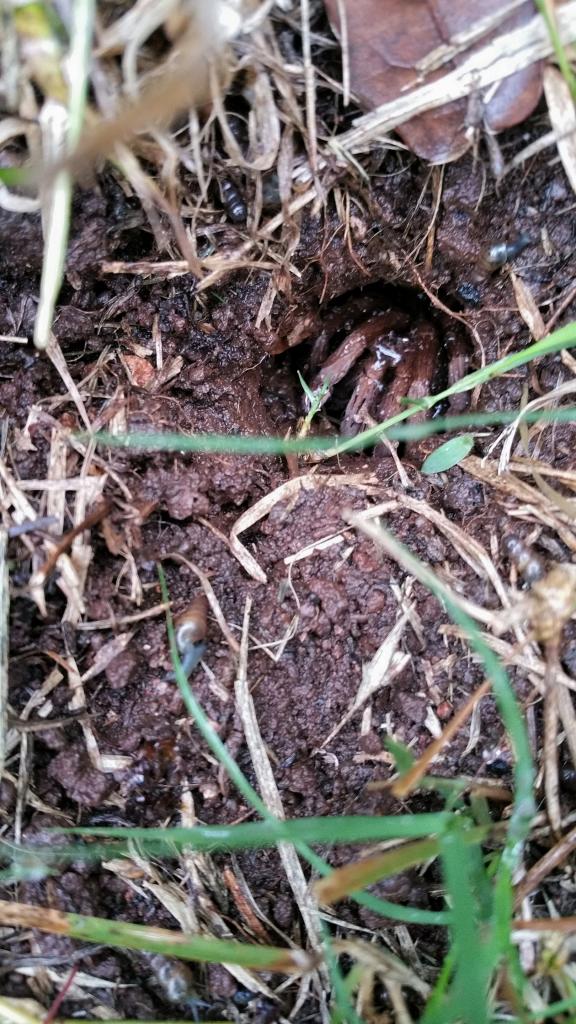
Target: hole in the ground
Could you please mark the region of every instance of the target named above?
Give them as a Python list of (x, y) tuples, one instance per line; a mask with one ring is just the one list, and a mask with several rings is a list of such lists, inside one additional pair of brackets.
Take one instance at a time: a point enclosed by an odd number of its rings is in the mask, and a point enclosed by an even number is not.
[[(467, 373), (471, 349), (462, 324), (432, 307), (426, 296), (412, 289), (376, 283), (347, 293), (320, 310), (305, 340), (283, 356), (295, 378), (299, 372), (314, 393), (323, 392), (321, 415), (326, 426), (347, 436), (354, 436), (361, 431), (392, 416), (405, 407), (402, 398), (415, 402), (444, 389)], [(460, 395), (432, 411), (431, 415), (463, 410), (467, 397)], [(305, 411), (306, 399), (302, 394), (300, 411)]]

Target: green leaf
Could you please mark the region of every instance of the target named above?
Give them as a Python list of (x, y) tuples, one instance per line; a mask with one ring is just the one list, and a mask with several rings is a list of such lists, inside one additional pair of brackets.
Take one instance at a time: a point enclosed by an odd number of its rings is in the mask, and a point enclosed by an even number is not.
[(396, 771), (401, 774), (405, 773), (411, 769), (415, 761), (414, 757), (410, 750), (403, 744), (397, 741), (392, 736), (386, 736), (384, 740), (384, 747), (394, 756)]
[(312, 405), (315, 399), (315, 394), (306, 382), (303, 377), (299, 370), (297, 372), (300, 384), (308, 401), (310, 406)]
[(474, 435), (468, 434), (463, 434), (450, 439), (445, 442), (426, 457), (420, 471), (425, 474), (430, 474), (444, 472), (461, 462), (472, 450), (474, 443)]

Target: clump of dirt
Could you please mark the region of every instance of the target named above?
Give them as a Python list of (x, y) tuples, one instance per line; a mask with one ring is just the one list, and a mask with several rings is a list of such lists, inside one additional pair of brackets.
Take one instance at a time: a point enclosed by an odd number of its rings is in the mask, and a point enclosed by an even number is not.
[[(18, 812), (22, 842), (36, 844), (61, 822), (139, 825), (179, 823), (183, 791), (190, 790), (198, 820), (211, 824), (244, 820), (250, 811), (208, 754), (172, 682), (164, 616), (129, 618), (161, 603), (156, 564), (163, 563), (175, 612), (184, 610), (201, 588), (190, 562), (207, 576), (233, 636), (238, 640), (247, 596), (252, 599), (249, 679), (260, 727), (288, 816), (388, 813), (441, 806), (431, 793), (400, 804), (387, 789), (367, 790), (368, 783), (387, 781), (395, 769), (383, 741), (389, 734), (419, 755), (438, 728), (483, 680), (482, 668), (466, 652), (437, 601), (347, 524), (342, 513), (388, 501), (387, 526), (416, 554), (432, 564), (468, 599), (487, 609), (500, 608), (499, 595), (417, 507), (425, 503), (491, 551), (504, 573), (497, 550), (509, 501), (461, 467), (439, 477), (420, 476), (423, 446), (403, 449), (405, 481), (387, 447), (382, 445), (323, 465), (253, 456), (104, 451), (92, 472), (106, 472), (107, 515), (91, 532), (92, 558), (85, 583), (83, 619), (74, 630), (61, 621), (67, 600), (54, 574), (47, 582), (45, 616), (29, 600), (25, 589), (41, 555), (42, 531), (10, 541), (12, 573), (10, 706), (17, 719), (55, 665), (72, 658), (83, 676), (108, 642), (123, 631), (132, 633), (127, 646), (84, 684), (89, 723), (107, 771), (94, 765), (80, 721), (28, 734), (27, 794)], [(528, 243), (513, 265), (541, 308), (553, 310), (573, 280), (576, 224), (564, 215), (572, 200), (561, 168), (540, 155), (497, 186), (472, 156), (446, 168), (435, 224), (426, 168), (405, 156), (387, 153), (373, 172), (371, 194), (349, 235), (329, 202), (325, 217), (305, 215), (294, 262), (301, 276), (275, 302), (269, 322), (256, 323), (268, 282), (265, 273), (235, 274), (197, 305), (191, 275), (166, 282), (102, 274), (103, 259), (148, 258), (154, 250), (140, 223), (126, 229), (116, 187), (105, 177), (75, 205), (72, 241), (55, 330), (92, 422), (106, 427), (118, 414), (129, 431), (276, 435), (295, 429), (305, 407), (298, 375), (316, 378), (352, 334), (391, 310), (398, 325), (376, 339), (396, 351), (379, 379), (370, 376), (375, 358), (368, 339), (333, 388), (313, 429), (332, 435), (348, 416), (355, 429), (368, 424), (391, 392), (396, 403), (417, 382), (421, 396), (527, 342), (508, 271), (486, 264), (491, 246), (526, 236)], [(47, 479), (54, 429), (83, 427), (53, 364), (24, 347), (3, 342), (0, 399), (10, 432), (9, 471), (19, 484)], [(172, 927), (175, 920), (146, 889), (99, 866), (74, 866), (55, 878), (18, 885), (18, 898), (65, 910)], [(36, 305), (41, 248), (39, 219), (2, 215), (0, 332), (30, 334)], [(252, 783), (254, 778), (234, 704), (235, 654), (211, 617), (203, 663), (193, 677), (194, 690), (218, 732)], [(98, 990), (98, 1001), (116, 1016), (185, 1015), (183, 1006), (170, 1006), (147, 961), (105, 950), (85, 953), (82, 970), (125, 986)], [(435, 766), (439, 775), (511, 781), (511, 761), (494, 701), (483, 700), (474, 735), (462, 730)], [(233, 866), (243, 874), (262, 917), (298, 943), (306, 939), (275, 851), (240, 854)], [(408, 603), (412, 616), (401, 641), (406, 667), (370, 701), (369, 712), (354, 714), (327, 743), (356, 696), (364, 671)], [(567, 378), (570, 372), (557, 356), (484, 386), (479, 399), (482, 410), (517, 408), (526, 386), (532, 395)], [(268, 580), (250, 579), (229, 545), (230, 530), (241, 513), (295, 475), (325, 478), (332, 485), (297, 488), (241, 537)], [(198, 972), (197, 988), (212, 1007), (205, 1019), (249, 1011), (258, 1020), (259, 1005), (221, 968)], [(374, 889), (384, 899), (437, 910), (440, 881), (433, 870), (407, 873)], [(154, 323), (162, 339), (164, 364), (181, 359), (179, 372), (150, 393), (134, 384), (126, 357), (151, 359)], [(393, 923), (347, 903), (338, 909), (340, 920), (386, 933), (392, 948), (401, 941)], [(574, 431), (567, 426), (543, 435), (540, 459), (569, 465)], [(433, 928), (415, 928), (422, 963), (438, 963), (444, 937)], [(34, 955), (66, 957), (79, 947), (62, 938), (34, 935)], [(49, 719), (69, 716), (70, 691), (64, 679), (51, 691)], [(241, 935), (247, 926), (231, 894), (218, 894), (218, 910)], [(14, 812), (16, 753), (2, 789), (6, 822)], [(506, 137), (511, 152), (537, 134), (537, 119)], [(80, 477), (84, 457), (67, 448), (65, 477)], [(3, 981), (7, 993), (26, 994), (24, 978), (14, 970)], [(425, 323), (431, 328), (414, 359), (408, 339)], [(511, 669), (520, 700), (532, 695), (525, 675)], [(322, 851), (333, 864), (344, 863), (354, 851), (337, 848)], [(497, 432), (488, 431), (477, 439), (477, 452), (487, 452)], [(13, 956), (30, 954), (23, 938), (10, 946)], [(73, 526), (67, 500), (62, 525)], [(362, 403), (349, 409), (360, 383)], [(355, 473), (353, 483), (330, 478)]]

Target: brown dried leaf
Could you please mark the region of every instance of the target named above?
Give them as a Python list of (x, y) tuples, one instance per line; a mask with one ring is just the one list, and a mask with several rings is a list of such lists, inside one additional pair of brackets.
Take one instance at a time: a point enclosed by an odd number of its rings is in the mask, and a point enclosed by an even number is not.
[[(351, 87), (363, 107), (369, 110), (400, 97), (409, 89), (438, 79), (496, 36), (522, 25), (535, 16), (533, 3), (509, 3), (504, 11), (498, 0), (479, 0), (473, 6), (466, 0), (359, 0), (324, 0), (334, 32), (341, 38), (339, 8), (344, 8), (346, 16)], [(417, 116), (399, 127), (398, 132), (409, 147), (420, 156), (435, 163), (456, 159), (468, 149), (473, 139), (473, 129), (483, 124), (492, 133), (522, 122), (538, 104), (542, 88), (542, 70), (538, 63), (509, 76), (486, 96), (479, 95), (452, 102)], [(434, 67), (424, 75), (422, 69), (427, 66)], [(433, 53), (436, 60), (426, 60)]]
[(124, 361), (129, 375), (130, 383), (134, 386), (149, 390), (153, 385), (156, 377), (156, 371), (149, 361), (136, 355), (124, 355)]
[(519, 312), (522, 318), (528, 327), (533, 338), (537, 341), (544, 337), (548, 333), (542, 317), (531, 291), (526, 283), (511, 270), (510, 276)]

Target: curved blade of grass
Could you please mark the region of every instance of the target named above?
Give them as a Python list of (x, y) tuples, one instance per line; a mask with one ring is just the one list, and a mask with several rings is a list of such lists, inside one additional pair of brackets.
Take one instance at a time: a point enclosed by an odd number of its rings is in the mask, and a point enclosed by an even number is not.
[(0, 900), (0, 920), (6, 925), (38, 929), (44, 932), (63, 935), (102, 945), (139, 950), (201, 962), (234, 963), (251, 969), (279, 971), (283, 973), (300, 973), (312, 969), (316, 959), (302, 950), (259, 945), (188, 934), (161, 928), (58, 911), (48, 908)]
[[(388, 427), (389, 423), (396, 422), (393, 418), (350, 439), (316, 437), (286, 439), (263, 436), (228, 435), (210, 434), (151, 433), (111, 434), (103, 432), (94, 435), (78, 434), (79, 439), (85, 440), (89, 438), (102, 445), (139, 450), (216, 453), (227, 453), (241, 455), (271, 455), (333, 453), (358, 450), (373, 445), (385, 434), (390, 440), (407, 441), (420, 440), (438, 433), (512, 423), (518, 418), (518, 411), (497, 411), (443, 417), (414, 424), (402, 424)], [(576, 407), (569, 406), (558, 409), (532, 411), (524, 417), (524, 422), (576, 422)]]
[[(314, 891), (320, 902), (330, 904), (341, 900), (356, 890), (393, 876), (412, 867), (423, 864), (438, 857), (441, 851), (441, 841), (436, 837), (402, 845), (389, 851), (353, 862), (335, 870), (328, 876), (314, 884)], [(464, 831), (462, 835), (462, 843), (479, 845), (490, 835), (490, 829), (482, 827)]]
[[(534, 788), (535, 773), (523, 718), (508, 677), (498, 658), (485, 641), (473, 620), (453, 601), (450, 593), (436, 576), (381, 526), (363, 519), (356, 514), (349, 514), (346, 518), (354, 526), (370, 537), (405, 569), (419, 580), (444, 604), (449, 615), (462, 629), (472, 647), (482, 660), (515, 755), (515, 795), (508, 833), (497, 872), (489, 937), (478, 951), (478, 979), (495, 970), (498, 963), (510, 951), (513, 902), (512, 874), (519, 861), (535, 813)], [(485, 1017), (461, 1016), (466, 985), (462, 980), (460, 959), (475, 960), (479, 937), (476, 931), (476, 945), (472, 944), (466, 924), (458, 920), (457, 894), (449, 888), (450, 898), (453, 905), (453, 928), (461, 929), (456, 966), (457, 986), (450, 991), (448, 1006), (441, 1006), (444, 1016), (424, 1015), (425, 1024), (437, 1024), (459, 1019), (484, 1022)], [(449, 878), (462, 882), (459, 873), (465, 869), (451, 860), (448, 866), (444, 863)], [(470, 860), (473, 852), (459, 842), (459, 857)], [(447, 829), (440, 837), (441, 843), (446, 843)], [(452, 858), (452, 846), (448, 846), (447, 857)], [(465, 889), (470, 893), (470, 886), (466, 881)]]
[(507, 674), (499, 659), (484, 639), (475, 622), (453, 601), (450, 593), (436, 576), (385, 529), (350, 513), (346, 518), (355, 527), (370, 537), (407, 571), (414, 576), (442, 602), (453, 621), (461, 627), (473, 649), (479, 655), (491, 684), (498, 707), (511, 742), (515, 758), (515, 772), (516, 791), (505, 849), (505, 861), (510, 866), (515, 865), (520, 854), (522, 845), (528, 835), (535, 810), (533, 789), (535, 776), (528, 738), (523, 718)]

